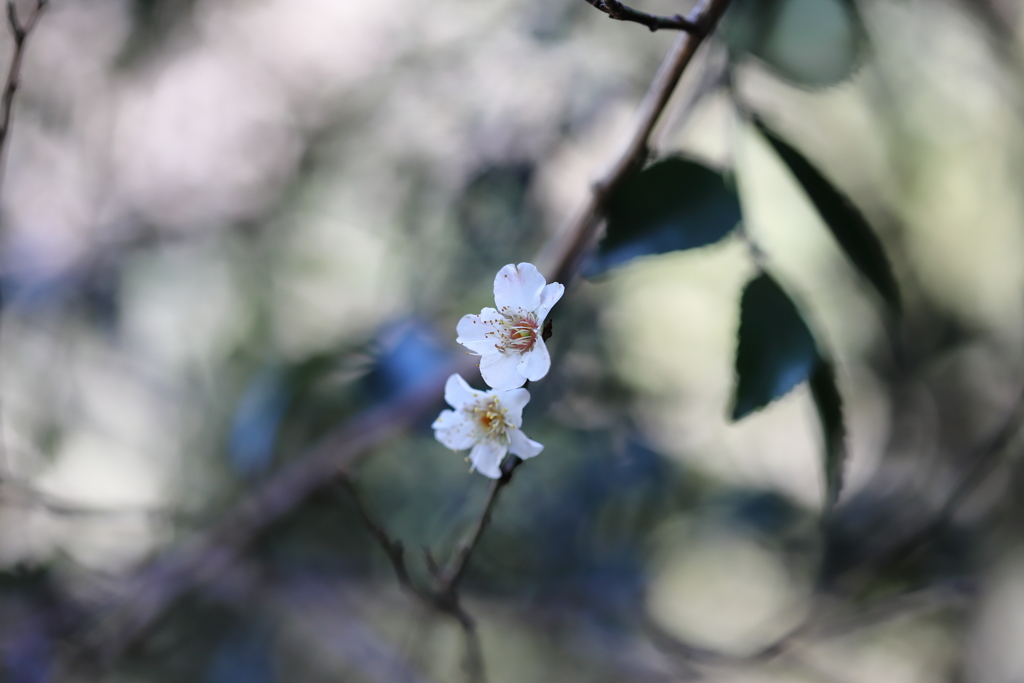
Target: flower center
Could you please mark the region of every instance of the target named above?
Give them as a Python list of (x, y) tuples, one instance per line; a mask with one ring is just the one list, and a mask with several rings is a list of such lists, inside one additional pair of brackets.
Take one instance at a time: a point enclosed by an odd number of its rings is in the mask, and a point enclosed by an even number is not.
[(522, 353), (526, 352), (532, 349), (539, 335), (539, 326), (535, 316), (529, 313), (511, 314), (503, 312), (504, 318), (500, 323), (501, 329), (501, 344), (496, 345), (499, 350), (504, 352), (510, 349)]
[(507, 409), (503, 408), (496, 396), (481, 401), (470, 409), (473, 418), (481, 428), (486, 438), (493, 439), (507, 439), (506, 432), (512, 426), (507, 421), (505, 417)]

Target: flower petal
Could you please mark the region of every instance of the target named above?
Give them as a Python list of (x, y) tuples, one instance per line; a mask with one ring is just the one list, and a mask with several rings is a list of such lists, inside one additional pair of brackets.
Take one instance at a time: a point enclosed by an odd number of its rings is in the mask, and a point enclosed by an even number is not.
[(530, 401), (530, 395), (528, 390), (524, 388), (520, 388), (509, 391), (503, 391), (497, 392), (497, 398), (502, 408), (506, 409), (505, 419), (515, 427), (520, 427), (522, 423), (522, 413), (524, 406)]
[(517, 373), (531, 381), (536, 381), (541, 379), (546, 376), (550, 368), (551, 363), (549, 353), (543, 340), (538, 338), (535, 342), (533, 348), (529, 351), (523, 354), (522, 358), (517, 367)]
[(445, 401), (454, 408), (459, 409), (468, 404), (476, 403), (479, 398), (483, 396), (485, 392), (474, 389), (465, 381), (460, 374), (456, 373), (449, 377), (446, 382), (444, 394)]
[(499, 352), (496, 346), (497, 340), (500, 339), (492, 321), (501, 317), (494, 308), (484, 308), (480, 315), (468, 314), (464, 316), (457, 325), (457, 335), (456, 342), (464, 346), (474, 353), (481, 355)]
[(523, 262), (517, 266), (510, 264), (505, 266), (497, 273), (494, 283), (494, 293), (497, 310), (502, 313), (519, 311), (528, 312), (535, 311), (540, 303), (540, 294), (545, 285), (546, 281), (533, 264)]
[(506, 445), (493, 441), (478, 442), (472, 449), (469, 457), (475, 469), (489, 478), (496, 479), (501, 476), (500, 466), (508, 449)]
[(539, 305), (535, 312), (539, 323), (543, 322), (547, 316), (554, 304), (558, 302), (564, 293), (564, 286), (560, 283), (555, 282), (547, 285), (541, 290)]
[(432, 425), (435, 432), (435, 438), (446, 447), (457, 451), (472, 447), (477, 441), (476, 426), (460, 411), (444, 410)]
[(510, 439), (509, 451), (513, 454), (523, 459), (527, 459), (536, 456), (544, 449), (543, 445), (528, 438), (519, 428), (509, 430), (508, 435)]
[(526, 378), (520, 375), (517, 369), (521, 359), (521, 354), (509, 351), (510, 352), (491, 354), (482, 356), (480, 366), (481, 374), (485, 382), (494, 389), (506, 391), (521, 387), (525, 382)]

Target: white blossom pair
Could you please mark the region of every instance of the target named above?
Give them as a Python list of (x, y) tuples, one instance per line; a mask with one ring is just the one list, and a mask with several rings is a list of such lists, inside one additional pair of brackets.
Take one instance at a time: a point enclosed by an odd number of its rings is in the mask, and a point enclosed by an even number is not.
[(543, 328), (548, 313), (565, 291), (561, 283), (548, 283), (532, 263), (507, 264), (496, 275), (494, 283), (495, 308), (485, 307), (479, 315), (465, 315), (458, 324), (456, 341), (481, 357), (480, 368), (483, 379), (493, 388), (489, 391), (476, 391), (458, 374), (452, 375), (445, 385), (445, 400), (454, 410), (444, 410), (433, 424), (436, 439), (453, 450), (471, 449), (469, 457), (474, 469), (491, 478), (501, 477), (500, 464), (508, 452), (525, 459), (539, 454), (544, 446), (527, 438), (521, 429), (523, 408), (531, 398), (523, 383), (542, 379), (550, 369), (550, 357), (543, 338)]

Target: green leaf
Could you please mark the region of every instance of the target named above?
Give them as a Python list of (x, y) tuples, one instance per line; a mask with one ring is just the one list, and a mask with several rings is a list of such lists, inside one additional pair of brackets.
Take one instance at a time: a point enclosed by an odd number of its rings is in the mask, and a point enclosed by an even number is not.
[(845, 436), (841, 397), (837, 387), (833, 364), (822, 355), (810, 330), (793, 301), (767, 273), (761, 273), (747, 284), (741, 298), (740, 321), (736, 359), (737, 380), (733, 402), (732, 419), (738, 420), (787, 393), (803, 381), (808, 381), (821, 426), (823, 437), (827, 508), (834, 506), (841, 490), (846, 457)]
[(861, 212), (852, 201), (829, 181), (806, 157), (771, 130), (763, 121), (755, 117), (754, 124), (793, 174), (856, 269), (870, 282), (893, 311), (897, 313), (901, 310), (899, 289), (889, 261), (880, 241)]
[(810, 378), (809, 384), (822, 429), (825, 459), (824, 464), (826, 487), (826, 509), (831, 509), (837, 501), (843, 485), (845, 462), (847, 457), (842, 402), (836, 383), (834, 367), (828, 360), (819, 357)]
[(819, 87), (833, 85), (851, 76), (862, 61), (867, 43), (863, 22), (852, 0), (734, 0), (723, 19), (720, 34), (734, 53), (748, 54), (757, 58), (781, 77), (797, 85), (809, 87)]
[(733, 403), (732, 418), (738, 420), (784, 395), (809, 377), (819, 359), (816, 343), (811, 332), (791, 299), (768, 274), (762, 273), (747, 284), (741, 298), (738, 343), (735, 365), (737, 381)]
[(722, 174), (690, 159), (674, 156), (659, 161), (630, 177), (614, 192), (607, 205), (607, 226), (606, 235), (584, 270), (586, 276), (597, 275), (637, 257), (695, 248), (718, 242), (731, 232), (741, 219), (741, 209), (735, 190)]

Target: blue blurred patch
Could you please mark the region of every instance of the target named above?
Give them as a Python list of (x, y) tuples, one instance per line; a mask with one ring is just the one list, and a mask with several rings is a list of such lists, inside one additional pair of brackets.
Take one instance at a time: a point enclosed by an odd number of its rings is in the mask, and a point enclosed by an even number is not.
[(408, 319), (387, 326), (378, 334), (376, 342), (377, 349), (372, 368), (364, 380), (364, 390), (371, 399), (377, 401), (393, 400), (404, 397), (436, 379), (437, 375), (450, 361), (450, 353), (454, 347), (451, 342), (442, 341), (430, 326), (416, 319)]
[(255, 476), (267, 471), (273, 458), (275, 444), (281, 422), (291, 402), (291, 393), (285, 371), (280, 368), (267, 368), (257, 373), (252, 379), (239, 400), (232, 421), (229, 438), (229, 455), (231, 463), (237, 472), (243, 476)]
[(247, 629), (230, 633), (216, 649), (207, 668), (206, 683), (274, 683), (276, 677), (273, 669), (272, 644), (269, 635), (262, 629)]
[(12, 641), (7, 643), (4, 648), (4, 674), (1, 680), (11, 683), (42, 683), (50, 679), (50, 671), (53, 652), (53, 643), (40, 628), (29, 628)]

